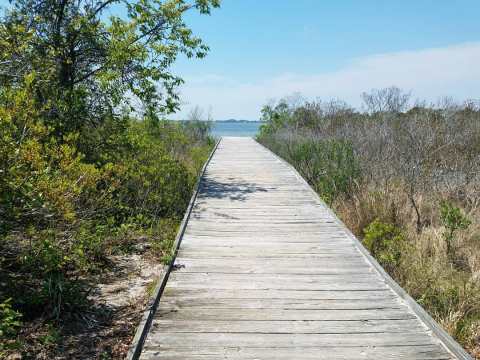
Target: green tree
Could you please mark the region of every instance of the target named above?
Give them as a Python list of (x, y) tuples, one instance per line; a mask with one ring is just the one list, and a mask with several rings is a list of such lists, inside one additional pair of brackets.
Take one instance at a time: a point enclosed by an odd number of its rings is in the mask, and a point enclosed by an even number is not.
[[(13, 0), (0, 23), (0, 87), (23, 87), (25, 77), (33, 75), (33, 90), (31, 94), (35, 99), (46, 123), (55, 127), (57, 134), (79, 130), (86, 125), (98, 126), (122, 110), (140, 102), (144, 113), (155, 116), (160, 113), (171, 112), (178, 108), (178, 97), (174, 90), (183, 81), (169, 69), (180, 53), (190, 57), (204, 57), (209, 49), (185, 24), (183, 17), (188, 10), (195, 9), (204, 14), (208, 14), (212, 7), (218, 7), (220, 0), (44, 0)], [(110, 13), (120, 14), (106, 17)]]
[(382, 222), (378, 219), (376, 219), (363, 230), (364, 234), (363, 243), (370, 252), (389, 273), (395, 273), (400, 264), (402, 256), (408, 251), (405, 236), (402, 231), (392, 224)]
[(447, 254), (450, 259), (453, 259), (455, 256), (456, 248), (455, 239), (455, 235), (458, 230), (464, 230), (468, 228), (471, 222), (462, 212), (459, 208), (450, 203), (446, 201), (442, 201), (440, 205), (440, 217), (445, 229), (443, 236), (445, 240), (447, 248)]

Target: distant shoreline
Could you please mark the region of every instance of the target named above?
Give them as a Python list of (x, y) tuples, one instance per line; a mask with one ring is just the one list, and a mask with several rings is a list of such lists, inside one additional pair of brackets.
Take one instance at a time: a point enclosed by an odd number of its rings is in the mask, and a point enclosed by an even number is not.
[(248, 120), (240, 119), (242, 120), (232, 119), (228, 119), (226, 120), (213, 120), (216, 122), (264, 122), (261, 120)]
[[(237, 123), (235, 124), (242, 123), (265, 123), (265, 121), (259, 120), (240, 120), (232, 119), (229, 119), (225, 120), (198, 120), (200, 121), (216, 123)], [(170, 119), (169, 121), (187, 122), (191, 120), (180, 120)]]
[(220, 123), (262, 123), (265, 121), (257, 120), (242, 120), (232, 119), (228, 119), (226, 120), (213, 120), (213, 122)]

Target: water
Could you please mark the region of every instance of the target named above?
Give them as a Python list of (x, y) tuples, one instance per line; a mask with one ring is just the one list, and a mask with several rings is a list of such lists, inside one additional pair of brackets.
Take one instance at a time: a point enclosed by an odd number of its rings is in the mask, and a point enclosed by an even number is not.
[(261, 122), (253, 121), (247, 122), (214, 122), (212, 132), (213, 136), (217, 137), (228, 136), (251, 137), (255, 137), (259, 129)]

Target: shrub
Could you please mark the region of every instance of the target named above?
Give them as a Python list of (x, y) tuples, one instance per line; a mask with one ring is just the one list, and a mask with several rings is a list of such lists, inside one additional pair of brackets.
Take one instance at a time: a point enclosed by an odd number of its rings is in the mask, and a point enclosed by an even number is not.
[[(109, 263), (105, 259), (112, 253), (130, 251), (138, 238), (150, 232), (154, 235), (166, 229), (154, 225), (163, 220), (177, 223), (186, 209), (196, 177), (212, 146), (210, 139), (192, 139), (181, 125), (168, 122), (152, 123), (130, 119), (121, 126), (109, 126), (110, 136), (90, 139), (90, 143), (98, 152), (90, 151), (88, 158), (78, 150), (87, 144), (76, 134), (69, 134), (59, 139), (41, 122), (41, 117), (23, 114), (30, 103), (23, 93), (13, 96), (16, 102), (11, 102), (12, 107), (0, 107), (0, 126), (2, 130), (0, 156), (0, 228), (1, 272), (0, 291), (16, 299), (12, 306), (20, 310), (29, 318), (44, 316), (58, 319), (67, 313), (83, 309), (87, 305), (86, 298), (88, 288), (81, 278)], [(157, 238), (158, 257), (167, 262), (172, 236)], [(102, 146), (95, 146), (103, 140)]]
[(11, 300), (13, 299), (9, 298), (0, 303), (0, 339), (7, 337), (11, 337), (14, 336), (21, 325), (21, 314), (13, 309), (12, 308)]
[(440, 205), (440, 217), (443, 224), (445, 228), (443, 235), (447, 248), (447, 254), (450, 259), (454, 259), (456, 250), (455, 237), (455, 233), (459, 230), (463, 230), (467, 229), (471, 222), (462, 212), (459, 208), (446, 201), (442, 201)]
[(182, 122), (182, 124), (187, 135), (196, 141), (206, 141), (209, 137), (213, 126), (211, 121), (199, 120), (190, 120)]
[(383, 223), (376, 219), (364, 229), (364, 234), (363, 243), (370, 252), (388, 272), (394, 272), (400, 264), (402, 256), (406, 250), (406, 243), (404, 234), (397, 228), (393, 224)]
[[(360, 171), (359, 164), (355, 155), (351, 144), (347, 141), (333, 139), (329, 140), (305, 140), (298, 138), (284, 143), (275, 143), (275, 147), (276, 153), (283, 157), (292, 164), (327, 203), (331, 205), (340, 195), (349, 195), (355, 183), (360, 177)], [(269, 142), (268, 138), (260, 138), (262, 142)]]

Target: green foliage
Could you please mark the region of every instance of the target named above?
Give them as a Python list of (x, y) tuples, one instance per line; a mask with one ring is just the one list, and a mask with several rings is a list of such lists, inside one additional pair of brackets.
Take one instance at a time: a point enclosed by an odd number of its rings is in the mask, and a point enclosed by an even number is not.
[(456, 207), (452, 204), (446, 201), (442, 201), (440, 205), (440, 218), (445, 228), (443, 235), (445, 242), (447, 246), (447, 254), (450, 258), (454, 257), (456, 249), (455, 240), (455, 233), (459, 230), (463, 230), (467, 229), (471, 222), (462, 212), (460, 208)]
[(57, 344), (60, 340), (61, 336), (59, 331), (58, 330), (55, 326), (51, 324), (47, 324), (46, 329), (46, 333), (39, 338), (40, 342), (44, 345), (48, 346)]
[[(115, 145), (117, 152), (103, 151), (100, 164), (88, 164), (73, 145), (58, 144), (45, 127), (34, 123), (35, 128), (42, 131), (32, 132), (28, 141), (18, 142), (16, 128), (9, 123), (9, 132), (3, 131), (4, 139), (15, 142), (17, 151), (0, 151), (4, 159), (0, 187), (3, 216), (1, 250), (16, 253), (14, 261), (2, 262), (2, 268), (22, 273), (21, 280), (7, 277), (1, 284), (1, 291), (17, 299), (14, 305), (30, 317), (42, 314), (57, 318), (86, 306), (85, 295), (88, 289), (78, 276), (102, 266), (108, 254), (131, 249), (137, 238), (145, 234), (154, 238), (154, 250), (162, 260), (168, 261), (178, 221), (182, 216), (188, 203), (196, 176), (212, 146), (189, 138), (178, 124), (165, 123), (152, 129), (147, 123), (129, 121), (121, 146)], [(169, 147), (169, 143), (176, 143), (175, 147)]]
[(331, 122), (330, 115), (322, 112), (318, 104), (312, 103), (304, 103), (300, 106), (289, 105), (287, 100), (281, 100), (278, 104), (263, 106), (262, 111), (262, 119), (265, 123), (260, 128), (260, 132), (257, 139), (263, 144), (292, 164), (327, 203), (331, 205), (340, 195), (349, 195), (355, 182), (360, 178), (360, 165), (351, 142), (340, 138), (325, 138), (313, 136), (313, 129), (320, 124)]
[(376, 219), (364, 229), (364, 234), (363, 243), (370, 252), (388, 272), (394, 272), (400, 264), (402, 256), (406, 249), (406, 243), (404, 234), (392, 224), (384, 223)]
[(147, 235), (151, 239), (152, 251), (163, 263), (167, 264), (171, 262), (174, 252), (173, 246), (177, 233), (180, 219), (174, 219), (170, 218), (168, 219), (161, 219), (153, 224), (148, 230)]
[[(10, 299), (0, 303), (0, 337), (15, 337), (20, 326), (20, 315), (24, 324), (48, 322), (46, 334), (34, 337), (45, 347), (54, 346), (60, 338), (61, 321), (90, 306), (87, 296), (93, 285), (89, 281), (93, 273), (101, 271), (110, 264), (109, 255), (133, 251), (138, 243), (148, 239), (152, 244), (152, 253), (162, 261), (170, 261), (177, 226), (186, 208), (198, 173), (212, 148), (209, 123), (182, 124), (159, 119), (178, 108), (179, 101), (176, 88), (183, 80), (170, 69), (179, 54), (202, 59), (209, 49), (186, 25), (183, 18), (190, 9), (206, 14), (219, 5), (219, 0), (140, 0), (68, 1), (12, 0), (0, 18), (0, 295)], [(14, 346), (23, 346), (19, 340), (9, 339), (9, 348), (0, 341), (0, 358)]]
[(422, 262), (415, 258), (410, 260), (405, 268), (405, 276), (407, 280), (403, 285), (416, 300), (421, 305), (435, 318), (452, 322), (452, 327), (447, 330), (460, 342), (466, 346), (475, 346), (477, 336), (478, 326), (480, 323), (480, 287), (474, 282), (469, 281), (464, 272), (448, 266), (446, 267), (437, 268), (434, 263), (435, 259), (429, 259)]
[(298, 138), (289, 141), (269, 143), (268, 138), (260, 138), (260, 140), (293, 165), (315, 190), (330, 206), (340, 195), (349, 196), (354, 185), (359, 180), (361, 175), (358, 161), (354, 153), (352, 145), (346, 141), (333, 139), (329, 140), (306, 140)]
[(260, 128), (259, 131), (260, 131), (259, 136), (260, 139), (265, 138), (274, 134), (281, 129), (288, 126), (291, 118), (291, 112), (288, 105), (284, 101), (280, 101), (279, 103), (274, 106), (272, 105), (268, 105), (264, 106), (261, 110), (262, 115), (261, 120), (265, 122)]
[[(175, 0), (155, 1), (149, 0), (135, 1), (105, 0), (92, 3), (85, 0), (76, 2), (60, 1), (16, 0), (11, 2), (0, 24), (0, 85), (18, 87), (26, 76), (33, 76), (31, 96), (37, 101), (43, 118), (48, 125), (54, 127), (58, 136), (65, 133), (81, 131), (85, 126), (92, 128), (115, 116), (118, 107), (131, 108), (134, 99), (143, 102), (146, 114), (153, 116), (178, 109), (178, 98), (175, 89), (183, 80), (171, 71), (171, 66), (179, 54), (201, 58), (205, 56), (209, 49), (187, 26), (183, 18), (187, 11), (194, 9), (204, 14), (209, 14), (212, 7), (219, 7), (219, 0), (201, 0), (183, 1)], [(109, 15), (112, 11), (123, 16)]]
[(211, 121), (193, 120), (192, 120), (182, 122), (186, 133), (193, 139), (197, 141), (207, 141), (211, 132), (213, 126)]
[(313, 141), (307, 141), (292, 144), (287, 159), (295, 166), (326, 202), (330, 204), (341, 194), (348, 194), (355, 181), (360, 175), (359, 167), (354, 155), (352, 146), (348, 142), (337, 140), (326, 140), (321, 142)]
[(85, 285), (77, 277), (104, 265), (106, 256), (119, 251), (129, 251), (137, 238), (145, 234), (154, 235), (156, 252), (161, 259), (168, 261), (176, 224), (186, 209), (196, 177), (212, 146), (208, 140), (193, 139), (184, 131), (181, 125), (167, 122), (154, 125), (130, 120), (118, 135), (122, 140), (111, 145), (116, 151), (102, 151), (97, 164), (87, 163), (75, 146), (75, 137), (68, 143), (59, 144), (44, 125), (32, 122), (33, 129), (26, 140), (20, 142), (21, 132), (4, 118), (2, 123), (11, 131), (3, 131), (4, 139), (14, 142), (16, 151), (1, 150), (3, 178), (0, 184), (1, 210), (5, 215), (2, 220), (3, 250), (16, 253), (16, 260), (3, 265), (28, 274), (19, 281), (7, 278), (1, 286), (3, 290), (20, 299), (15, 305), (29, 314), (47, 313), (56, 319), (66, 312), (85, 307)]
[(15, 336), (22, 323), (21, 324), (20, 318), (21, 320), (21, 314), (13, 309), (12, 308), (11, 300), (13, 299), (9, 298), (4, 301), (0, 303), (0, 339)]
[[(30, 316), (44, 313), (57, 319), (63, 314), (85, 306), (86, 289), (78, 276), (102, 266), (107, 255), (114, 252), (128, 250), (139, 234), (147, 231), (159, 218), (180, 219), (188, 203), (196, 177), (212, 146), (208, 137), (201, 139), (191, 137), (181, 125), (168, 122), (152, 123), (125, 118), (103, 124), (89, 134), (81, 134), (89, 141), (81, 140), (79, 133), (70, 133), (59, 138), (54, 128), (47, 126), (38, 110), (38, 105), (30, 96), (30, 80), (26, 78), (23, 89), (1, 88), (0, 93), (0, 222), (0, 252), (14, 255), (0, 258), (2, 269), (22, 274), (19, 279), (1, 273), (0, 291), (16, 299), (14, 306)], [(89, 156), (80, 153), (79, 148), (85, 149)], [(167, 251), (159, 255), (164, 258)], [(166, 240), (165, 248), (171, 243)]]

